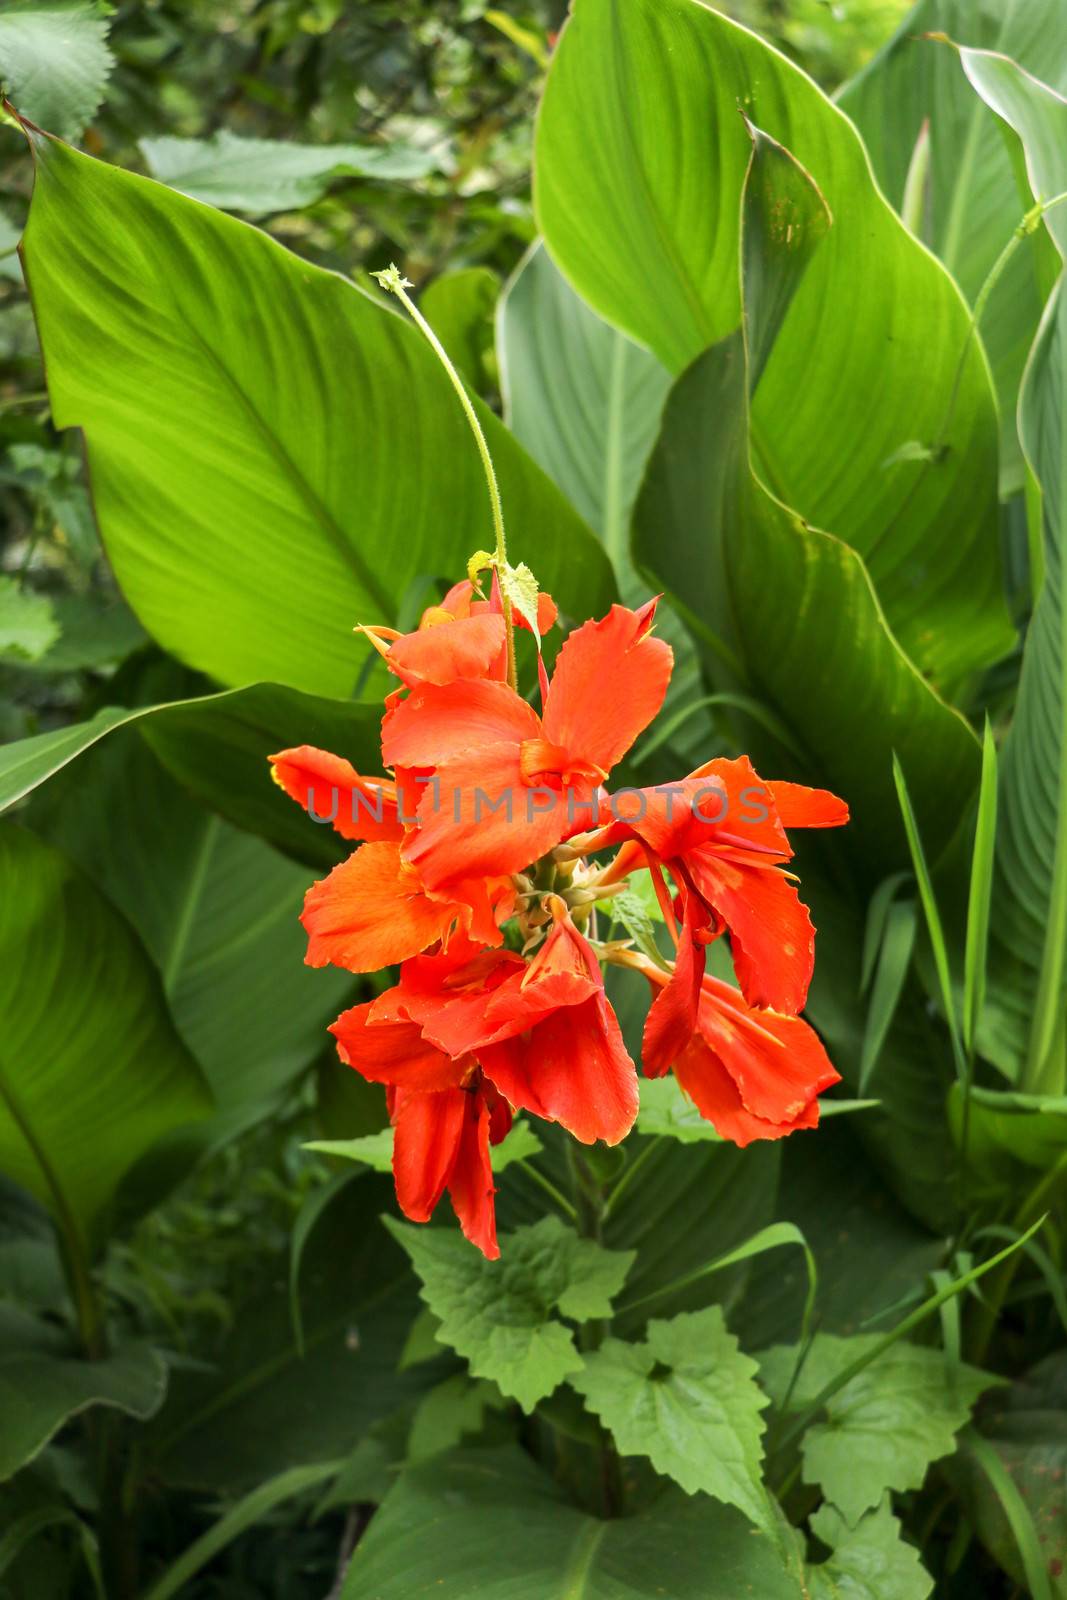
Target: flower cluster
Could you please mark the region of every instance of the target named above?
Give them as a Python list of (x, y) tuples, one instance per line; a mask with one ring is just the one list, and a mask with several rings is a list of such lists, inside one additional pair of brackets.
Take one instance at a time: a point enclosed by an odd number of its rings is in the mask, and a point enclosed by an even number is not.
[[(641, 1048), (645, 1075), (674, 1073), (679, 1085), (722, 1136), (741, 1145), (817, 1125), (819, 1094), (839, 1079), (814, 1031), (800, 1018), (813, 968), (814, 929), (788, 873), (790, 827), (832, 827), (848, 821), (845, 805), (826, 791), (760, 780), (747, 758), (713, 760), (673, 785), (609, 791), (610, 773), (662, 707), (672, 667), (671, 648), (654, 634), (655, 600), (633, 611), (620, 605), (573, 631), (561, 646), (550, 682), (538, 653), (541, 714), (509, 682), (509, 613), (495, 581), (488, 600), (466, 581), (425, 612), (415, 633), (365, 629), (400, 684), (385, 701), (381, 756), (392, 777), (367, 778), (340, 757), (305, 746), (272, 756), (274, 777), (287, 794), (360, 847), (308, 892), (302, 918), (309, 940), (307, 962), (367, 972), (398, 963), (398, 982), (375, 999), (347, 1010), (331, 1027), (342, 1059), (388, 1091), (398, 1203), (410, 1219), (426, 1222), (446, 1189), (465, 1235), (489, 1257), (497, 1256), (490, 1148), (506, 1136), (516, 1109), (560, 1124), (582, 1143), (622, 1141), (638, 1114), (638, 1077), (604, 987), (603, 966), (612, 962), (643, 973), (653, 991)], [(621, 942), (598, 942), (596, 904), (622, 892), (639, 871), (649, 873), (676, 951), (672, 962)], [(708, 944), (728, 934), (738, 988), (705, 972)], [(556, 606), (543, 594), (529, 620), (539, 637), (555, 623)]]

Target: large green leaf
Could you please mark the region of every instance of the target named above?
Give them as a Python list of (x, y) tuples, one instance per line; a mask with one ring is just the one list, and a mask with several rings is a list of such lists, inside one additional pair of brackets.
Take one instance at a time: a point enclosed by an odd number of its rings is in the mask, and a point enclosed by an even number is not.
[[(319, 694), (349, 695), (369, 652), (351, 633), (356, 622), (396, 622), (411, 593), (463, 575), (469, 554), (491, 542), (488, 499), (476, 450), (446, 375), (416, 330), (377, 297), (296, 258), (256, 229), (149, 181), (104, 165), (31, 131), (37, 182), (23, 246), (57, 424), (84, 430), (97, 515), (109, 557), (129, 602), (149, 631), (178, 658), (230, 684), (267, 676)], [(605, 555), (562, 496), (487, 411), (483, 418), (495, 459), (515, 558), (527, 559), (570, 615), (602, 610), (613, 589)]]
[[(498, 306), (497, 341), (506, 420), (517, 437), (604, 541), (624, 600), (637, 605), (648, 598), (648, 586), (635, 571), (630, 552), (630, 520), (641, 477), (656, 437), (671, 377), (656, 357), (606, 322), (572, 289), (540, 242), (526, 254)], [(700, 668), (692, 637), (668, 607), (662, 607), (656, 625), (675, 652), (675, 663), (660, 726), (666, 727), (679, 709), (689, 705), (701, 688)], [(685, 743), (678, 756), (692, 768), (709, 758), (710, 724), (707, 711), (685, 714)]]
[(19, 827), (0, 827), (0, 878), (4, 885), (0, 924), (0, 1167), (49, 1205), (71, 1248), (83, 1245), (126, 1171), (161, 1135), (207, 1114), (212, 1101), (197, 1067), (173, 1028), (156, 972), (131, 928), (89, 881), (58, 852)]
[(611, 1338), (585, 1357), (583, 1369), (569, 1380), (610, 1431), (621, 1454), (649, 1456), (655, 1469), (671, 1477), (689, 1494), (701, 1492), (738, 1507), (756, 1525), (766, 1525), (768, 1514), (767, 1496), (761, 1481), (764, 1421), (759, 1413), (770, 1403), (755, 1381), (758, 1365), (740, 1350), (737, 1340), (726, 1327), (720, 1306), (710, 1306), (699, 1312), (683, 1313), (667, 1321), (651, 1320), (643, 1344)]
[[(928, 169), (914, 228), (956, 278), (972, 305), (995, 261), (1031, 200), (993, 114), (962, 80), (954, 52), (930, 35), (943, 34), (958, 44), (1001, 50), (1037, 75), (1067, 71), (1067, 11), (1055, 0), (1028, 0), (1021, 4), (1002, 4), (1000, 0), (920, 0), (882, 50), (838, 96), (838, 103), (859, 126), (882, 190), (900, 211), (920, 140), (924, 143)], [(1047, 240), (1040, 233), (1029, 236), (1016, 252), (989, 301), (981, 330), (994, 375), (1001, 413), (1001, 488), (1004, 493), (1022, 486), (1023, 461), (1016, 426), (1017, 397), (1025, 363), (1049, 288)]]
[(574, 1507), (559, 1488), (526, 1455), (511, 1449), (458, 1452), (405, 1472), (357, 1547), (342, 1592), (342, 1600), (415, 1600), (421, 1596), (463, 1596), (463, 1600), (621, 1600), (735, 1600), (747, 1594), (763, 1600), (802, 1600), (800, 1576), (787, 1568), (772, 1540), (731, 1508), (672, 1490), (633, 1516), (605, 1522)]
[(246, 138), (221, 130), (208, 140), (167, 137), (141, 139), (140, 146), (152, 176), (189, 196), (224, 209), (260, 216), (273, 212), (302, 208), (321, 198), (335, 178), (360, 175), (389, 179), (423, 177), (438, 165), (434, 152), (406, 146), (308, 145), (286, 140)]
[(641, 476), (657, 432), (671, 377), (657, 358), (597, 315), (574, 291), (540, 243), (529, 252), (507, 288), (499, 310), (499, 340), (506, 418), (512, 431), (604, 541), (618, 575), (629, 566), (629, 520)]
[(76, 137), (95, 114), (114, 60), (107, 45), (109, 6), (100, 0), (8, 0), (0, 17), (0, 85), (22, 114), (62, 137)]
[(64, 1331), (29, 1314), (12, 1304), (0, 1304), (0, 1432), (0, 1482), (33, 1458), (69, 1418), (95, 1405), (114, 1406), (144, 1421), (162, 1405), (166, 1384), (166, 1368), (160, 1356), (147, 1344), (129, 1344), (98, 1360), (90, 1361), (77, 1351)]
[[(708, 663), (769, 704), (801, 736), (809, 778), (846, 796), (853, 813), (853, 836), (876, 852), (878, 874), (886, 871), (887, 843), (901, 838), (891, 777), (891, 752), (898, 751), (933, 850), (948, 842), (959, 814), (944, 805), (945, 792), (967, 795), (977, 776), (977, 745), (963, 720), (941, 700), (894, 639), (861, 557), (843, 541), (811, 528), (764, 488), (749, 466), (748, 393), (790, 302), (828, 245), (826, 206), (811, 180), (780, 145), (756, 133), (745, 191), (743, 256), (748, 338), (734, 332), (699, 356), (676, 383), (667, 402), (661, 431), (635, 511), (635, 551), (639, 561), (661, 577), (692, 620)], [(753, 726), (754, 747), (767, 736)], [(790, 218), (785, 228), (775, 226), (780, 214)]]
[[(751, 145), (740, 111), (795, 155), (819, 187), (835, 222), (780, 327), (753, 405), (753, 441), (757, 471), (803, 520), (831, 530), (864, 557), (891, 628), (921, 669), (945, 684), (1008, 651), (1012, 642), (1001, 591), (996, 516), (996, 417), (988, 370), (970, 336), (967, 309), (954, 282), (901, 224), (873, 182), (864, 149), (851, 125), (806, 76), (756, 37), (696, 0), (577, 0), (550, 70), (539, 126), (536, 162), (536, 207), (548, 247), (590, 305), (655, 351), (675, 374), (739, 327), (738, 216)], [(753, 551), (750, 563), (762, 582), (778, 567)], [(766, 654), (777, 655), (780, 625), (763, 639)], [(778, 610), (791, 620), (795, 604), (778, 599)], [(787, 225), (778, 246), (797, 244)]]
[(0, 812), (24, 799), (116, 729), (136, 725), (168, 768), (199, 799), (242, 828), (259, 833), (286, 852), (315, 865), (333, 865), (347, 849), (329, 827), (311, 821), (270, 781), (267, 757), (280, 749), (309, 742), (351, 759), (358, 769), (370, 773), (380, 769), (379, 716), (373, 708), (309, 695), (275, 684), (256, 684), (237, 690), (131, 708), (108, 707), (89, 720), (9, 744), (0, 753)]
[[(1020, 402), (1020, 427), (1024, 451), (1042, 490), (1045, 577), (1026, 641), (1015, 717), (1001, 756), (990, 975), (985, 1024), (979, 1035), (983, 1050), (1009, 1075), (1030, 1090), (1062, 1093), (1067, 1081), (1067, 731), (1067, 611), (1064, 594), (1067, 507), (1067, 305), (1062, 278), (1048, 308), (1031, 357)], [(962, 63), (975, 90), (1021, 138), (1033, 192), (1047, 200), (1067, 189), (1067, 101), (1002, 55), (964, 49)], [(1067, 213), (1061, 205), (1047, 213), (1046, 224), (1062, 258), (1067, 261)]]
[[(83, 867), (135, 926), (156, 962), (177, 1028), (204, 1070), (221, 1109), (270, 1100), (320, 1053), (328, 1042), (325, 1027), (347, 1001), (353, 981), (344, 972), (316, 973), (303, 964), (305, 941), (298, 919), (308, 881), (307, 870), (197, 805), (164, 770), (135, 728), (127, 728), (86, 754), (41, 792), (30, 813), (30, 823)], [(263, 788), (270, 782), (265, 764), (258, 776)]]

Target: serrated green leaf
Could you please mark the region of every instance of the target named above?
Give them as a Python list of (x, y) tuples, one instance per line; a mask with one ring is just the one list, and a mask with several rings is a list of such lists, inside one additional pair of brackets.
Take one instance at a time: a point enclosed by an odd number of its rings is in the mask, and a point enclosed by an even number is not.
[[(802, 1448), (804, 1481), (817, 1484), (853, 1528), (865, 1513), (879, 1504), (887, 1488), (901, 1492), (920, 1487), (930, 1464), (955, 1450), (956, 1438), (980, 1395), (999, 1380), (972, 1367), (948, 1363), (942, 1351), (899, 1342), (858, 1373), (827, 1401), (825, 1420), (813, 1422), (804, 1433)], [(838, 1374), (880, 1343), (881, 1335), (863, 1335), (848, 1339), (820, 1333), (811, 1344), (789, 1398), (790, 1411), (802, 1410)], [(798, 1357), (795, 1347), (776, 1347), (760, 1356), (761, 1381), (779, 1405), (789, 1390)]]
[(538, 623), (538, 583), (530, 567), (523, 562), (516, 566), (506, 563), (496, 569), (502, 591), (510, 601), (513, 608), (528, 624), (539, 646), (541, 641)]
[(572, 1333), (553, 1313), (579, 1321), (610, 1315), (612, 1300), (622, 1286), (634, 1257), (633, 1251), (611, 1251), (579, 1237), (553, 1216), (501, 1238), (501, 1260), (489, 1263), (455, 1231), (405, 1225), (386, 1218), (387, 1227), (407, 1251), (422, 1283), (422, 1298), (442, 1323), (436, 1335), (468, 1360), (472, 1375), (491, 1379), (528, 1412), (582, 1364)]
[[(310, 1142), (304, 1147), (314, 1151), (362, 1163), (379, 1172), (390, 1172), (392, 1168), (394, 1129), (387, 1127), (377, 1132), (348, 1140)], [(500, 1144), (490, 1148), (490, 1161), (494, 1172), (503, 1171), (514, 1161), (527, 1159), (539, 1153), (543, 1147), (540, 1140), (526, 1121), (520, 1118), (514, 1123), (510, 1132)]]
[[(655, 899), (650, 877), (643, 876), (634, 880), (630, 888), (597, 903), (598, 909), (613, 922), (621, 924), (636, 946), (658, 964), (664, 959), (656, 938), (655, 921), (656, 916), (662, 923), (662, 913)], [(651, 891), (650, 896), (640, 892), (644, 887)]]
[(687, 1098), (672, 1075), (661, 1078), (642, 1081), (636, 1129), (639, 1133), (650, 1136), (666, 1136), (687, 1144), (707, 1141), (721, 1143), (721, 1137), (710, 1123), (700, 1115), (693, 1103)]
[(60, 631), (52, 603), (48, 596), (34, 593), (20, 584), (12, 577), (0, 577), (0, 659), (18, 663), (38, 661), (59, 638)]
[(68, 139), (77, 137), (96, 113), (114, 60), (107, 44), (110, 6), (95, 0), (55, 0), (42, 4), (34, 0), (8, 0), (0, 17), (0, 84), (21, 114), (48, 131)]
[(464, 1438), (481, 1430), (487, 1411), (500, 1408), (505, 1404), (496, 1385), (483, 1380), (472, 1380), (466, 1373), (455, 1373), (442, 1381), (421, 1398), (414, 1412), (407, 1444), (407, 1461), (413, 1464), (458, 1446)]
[(875, 1510), (865, 1514), (853, 1529), (833, 1506), (825, 1504), (809, 1519), (813, 1533), (833, 1551), (828, 1560), (805, 1569), (810, 1600), (927, 1600), (935, 1585), (923, 1566), (918, 1551), (901, 1537), (900, 1525), (886, 1496)]
[(770, 1401), (756, 1382), (757, 1363), (745, 1354), (726, 1326), (720, 1306), (711, 1306), (699, 1312), (682, 1313), (667, 1321), (650, 1320), (645, 1343), (627, 1343), (611, 1337), (586, 1357), (583, 1369), (569, 1380), (611, 1432), (621, 1455), (647, 1455), (656, 1469), (670, 1477), (691, 1495), (701, 1491), (741, 1509), (755, 1525), (768, 1526), (769, 1511), (761, 1476), (763, 1420), (760, 1414)]

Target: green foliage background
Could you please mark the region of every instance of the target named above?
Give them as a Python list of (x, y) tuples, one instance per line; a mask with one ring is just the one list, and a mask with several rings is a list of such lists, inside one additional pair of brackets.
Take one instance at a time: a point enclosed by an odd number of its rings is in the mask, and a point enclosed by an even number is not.
[[(1062, 592), (1065, 332), (1058, 279), (1067, 250), (1067, 25), (1054, 0), (740, 0), (718, 7), (782, 54), (692, 0), (582, 0), (562, 44), (563, 5), (393, 0), (161, 0), (151, 5), (19, 0), (0, 14), (0, 81), (20, 111), (98, 161), (34, 137), (38, 190), (18, 125), (0, 128), (0, 735), (0, 1385), (0, 1597), (132, 1600), (414, 1596), (901, 1600), (1067, 1594), (1064, 1175), (1067, 1170), (1067, 635)], [(380, 981), (304, 970), (297, 915), (305, 883), (341, 855), (264, 781), (267, 750), (312, 741), (373, 770), (383, 675), (344, 644), (354, 620), (408, 624), (483, 540), (481, 486), (445, 382), (410, 329), (339, 282), (396, 259), (483, 408), (518, 551), (574, 619), (660, 588), (679, 665), (661, 724), (634, 753), (626, 775), (643, 784), (747, 747), (764, 771), (837, 787), (854, 808), (849, 838), (809, 846), (800, 863), (821, 936), (810, 1013), (846, 1079), (819, 1134), (740, 1151), (719, 1142), (666, 1083), (644, 1084), (638, 1128), (622, 1150), (580, 1158), (522, 1128), (500, 1151), (505, 1260), (491, 1269), (449, 1229), (395, 1223), (382, 1096), (336, 1064), (324, 1024)], [(246, 381), (304, 477), (297, 484), (201, 375), (203, 347)], [(654, 914), (629, 904), (617, 933), (655, 940)], [(366, 364), (357, 381), (329, 359), (348, 340)], [(784, 203), (804, 247), (785, 249), (774, 222)], [(37, 327), (15, 249), (22, 232)]]

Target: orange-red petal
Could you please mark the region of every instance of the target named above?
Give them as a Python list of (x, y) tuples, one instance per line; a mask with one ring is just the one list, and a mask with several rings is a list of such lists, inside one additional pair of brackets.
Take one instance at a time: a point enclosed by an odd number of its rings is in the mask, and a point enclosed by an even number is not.
[(717, 979), (706, 978), (701, 997), (699, 1021), (700, 1035), (723, 1063), (736, 1085), (746, 1111), (773, 1123), (789, 1123), (801, 1116), (812, 1101), (839, 1079), (816, 1032), (802, 1019), (748, 1007), (737, 990)]
[(818, 1120), (818, 1101), (812, 1100), (795, 1119), (784, 1122), (776, 1122), (758, 1117), (745, 1108), (735, 1082), (719, 1057), (698, 1036), (674, 1065), (674, 1075), (683, 1090), (694, 1103), (702, 1116), (711, 1123), (722, 1137), (742, 1147), (754, 1141), (778, 1139), (800, 1129), (816, 1127)]
[(753, 864), (724, 858), (710, 849), (687, 854), (685, 867), (701, 896), (722, 918), (728, 927), (737, 978), (748, 1004), (793, 1014), (804, 1007), (814, 965), (815, 931), (806, 907), (802, 904), (792, 883), (779, 868), (757, 861)]
[(484, 1073), (513, 1105), (522, 1107), (547, 1120), (558, 1122), (583, 1144), (602, 1139), (614, 1145), (627, 1135), (636, 1117), (639, 1097), (635, 1068), (627, 1052), (616, 1017), (606, 997), (600, 991), (581, 1003), (556, 1010), (524, 1034), (478, 1050)]
[[(459, 1064), (426, 1039), (414, 1022), (403, 1020), (379, 1020), (384, 1014), (379, 1001), (364, 1003), (345, 1011), (330, 1027), (341, 1059), (370, 1081), (390, 1084), (408, 1091), (427, 1093), (458, 1087), (473, 1065), (470, 1061)], [(394, 998), (398, 992), (395, 988), (390, 993)]]
[(455, 905), (428, 899), (415, 872), (402, 861), (397, 843), (366, 843), (307, 892), (301, 920), (310, 939), (305, 962), (314, 968), (332, 964), (354, 972), (374, 971), (418, 954), (436, 939), (443, 938), (456, 919)]
[(319, 823), (329, 822), (342, 837), (352, 840), (388, 840), (402, 837), (403, 829), (398, 819), (395, 785), (386, 778), (364, 778), (346, 759), (304, 744), (269, 756), (274, 781)]
[(447, 1185), (454, 1210), (464, 1236), (489, 1259), (499, 1258), (495, 1222), (495, 1188), (489, 1154), (492, 1117), (484, 1097), (479, 1093), (467, 1093), (460, 1141)]
[(487, 676), (505, 644), (505, 629), (502, 617), (487, 614), (434, 622), (396, 640), (390, 645), (386, 659), (388, 667), (409, 687), (427, 684), (442, 686), (458, 680), (477, 680)]
[(849, 808), (845, 802), (829, 791), (781, 781), (767, 782), (781, 822), (786, 829), (795, 827), (822, 828), (842, 826), (849, 821)]
[(388, 767), (432, 768), (472, 748), (504, 742), (519, 742), (540, 737), (540, 721), (535, 711), (506, 684), (490, 680), (462, 681), (443, 686), (425, 685), (385, 714), (382, 731), (383, 760)]
[(470, 1096), (464, 1090), (454, 1088), (435, 1093), (401, 1092), (394, 1100), (394, 1136), (393, 1169), (398, 1202), (402, 1211), (413, 1221), (423, 1223), (429, 1220), (453, 1172), (462, 1143)]
[(696, 1031), (701, 987), (706, 964), (707, 945), (694, 939), (694, 908), (691, 895), (686, 901), (685, 915), (672, 976), (654, 997), (645, 1021), (642, 1044), (642, 1060), (646, 1075), (654, 1077), (663, 1075), (686, 1049)]
[(649, 634), (656, 604), (652, 602), (636, 611), (615, 604), (605, 618), (589, 621), (570, 634), (560, 648), (544, 712), (544, 737), (608, 772), (618, 761), (661, 708), (672, 669), (673, 653), (668, 645)]
[(459, 755), (438, 767), (436, 786), (429, 788), (418, 806), (419, 827), (404, 841), (403, 852), (432, 891), (451, 882), (483, 875), (503, 876), (521, 871), (564, 839), (571, 819), (567, 794), (523, 784), (518, 743), (494, 743)]

